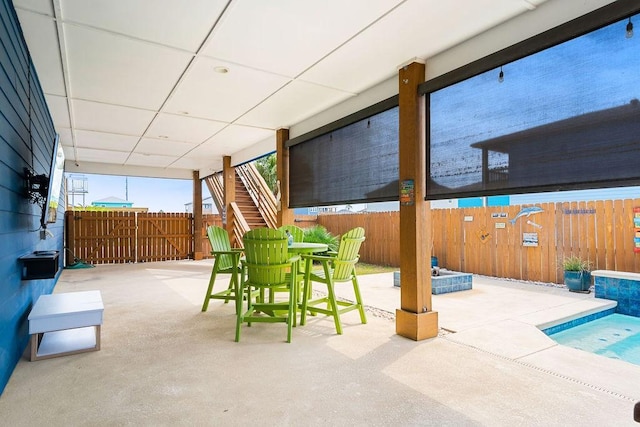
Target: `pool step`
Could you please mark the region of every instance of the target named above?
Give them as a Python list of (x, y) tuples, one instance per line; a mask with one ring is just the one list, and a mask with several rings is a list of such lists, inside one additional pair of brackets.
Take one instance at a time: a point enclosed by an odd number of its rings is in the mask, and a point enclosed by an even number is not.
[(539, 329), (548, 334), (611, 314), (616, 312), (617, 302), (603, 299), (590, 299), (562, 306), (547, 310), (548, 315), (546, 320), (535, 324)]

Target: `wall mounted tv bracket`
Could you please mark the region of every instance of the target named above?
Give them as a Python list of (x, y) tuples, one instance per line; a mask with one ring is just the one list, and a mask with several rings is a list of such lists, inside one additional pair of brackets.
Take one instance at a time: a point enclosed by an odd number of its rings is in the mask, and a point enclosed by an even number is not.
[(49, 182), (49, 178), (46, 174), (34, 175), (28, 168), (24, 168), (25, 185), (24, 192), (25, 197), (29, 199), (33, 203), (43, 206), (47, 198)]

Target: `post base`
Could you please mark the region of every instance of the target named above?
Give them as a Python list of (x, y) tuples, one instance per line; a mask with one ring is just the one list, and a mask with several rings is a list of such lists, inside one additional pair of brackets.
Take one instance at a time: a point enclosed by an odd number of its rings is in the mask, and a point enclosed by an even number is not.
[(423, 313), (415, 313), (397, 309), (396, 312), (396, 333), (401, 336), (412, 339), (416, 341), (437, 337), (438, 333), (438, 313), (434, 311)]

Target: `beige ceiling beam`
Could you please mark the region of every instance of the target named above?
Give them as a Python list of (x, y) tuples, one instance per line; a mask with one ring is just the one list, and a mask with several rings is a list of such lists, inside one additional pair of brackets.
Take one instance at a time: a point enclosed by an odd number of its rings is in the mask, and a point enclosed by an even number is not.
[(70, 159), (65, 161), (65, 172), (72, 173), (85, 173), (107, 175), (144, 177), (155, 178), (179, 179), (192, 180), (192, 171), (188, 169), (168, 168), (146, 166), (130, 165), (123, 165), (84, 161), (76, 164), (75, 160)]

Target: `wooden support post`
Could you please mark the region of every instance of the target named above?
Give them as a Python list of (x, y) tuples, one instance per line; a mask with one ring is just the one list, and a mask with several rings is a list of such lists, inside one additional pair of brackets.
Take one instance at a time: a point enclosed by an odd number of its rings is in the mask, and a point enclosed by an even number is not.
[(194, 251), (193, 256), (194, 260), (203, 260), (202, 243), (202, 229), (203, 225), (202, 210), (202, 182), (199, 177), (199, 171), (193, 171), (193, 217), (194, 227), (193, 231)]
[(401, 308), (396, 313), (396, 334), (416, 340), (421, 340), (438, 336), (438, 314), (432, 310), (431, 287), (431, 215), (429, 202), (425, 201), (426, 189), (426, 122), (424, 98), (418, 94), (418, 85), (424, 81), (425, 65), (415, 62), (399, 70), (399, 168), (400, 190), (400, 234)]
[(289, 225), (294, 223), (294, 211), (289, 208), (289, 149), (284, 146), (289, 138), (289, 129), (278, 129), (276, 132), (276, 154), (277, 158), (276, 162), (277, 178), (280, 183), (280, 201), (277, 207), (277, 223), (278, 227), (285, 225)]
[(231, 243), (233, 247), (235, 241), (234, 234), (234, 229), (233, 212), (230, 204), (235, 201), (235, 168), (231, 166), (231, 156), (223, 156), (223, 177), (224, 201), (223, 212), (221, 212), (223, 222), (223, 226), (227, 231), (230, 237)]

